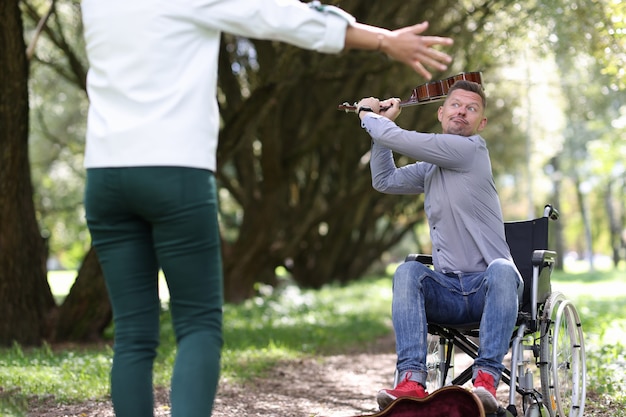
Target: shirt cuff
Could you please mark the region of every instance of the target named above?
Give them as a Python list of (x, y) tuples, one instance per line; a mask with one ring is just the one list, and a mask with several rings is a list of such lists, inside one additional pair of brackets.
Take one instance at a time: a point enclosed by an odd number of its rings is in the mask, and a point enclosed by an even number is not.
[(354, 24), (356, 21), (355, 17), (354, 17), (342, 9), (335, 6), (329, 5), (323, 5), (320, 1), (316, 0), (309, 3), (308, 2), (308, 6), (313, 9), (326, 14), (332, 14), (340, 17), (350, 25)]
[(377, 119), (382, 117), (384, 117), (376, 113), (371, 112), (367, 112), (367, 113), (361, 120), (361, 127), (365, 129), (368, 133), (371, 133), (372, 129), (367, 127), (367, 121), (370, 119), (375, 118)]
[(324, 14), (326, 18), (326, 31), (324, 35), (323, 46), (317, 50), (323, 53), (337, 53), (343, 50), (345, 46), (345, 35), (348, 26), (353, 24), (357, 21), (353, 16), (337, 7), (328, 5), (323, 5), (318, 1), (313, 1), (307, 5), (313, 9)]

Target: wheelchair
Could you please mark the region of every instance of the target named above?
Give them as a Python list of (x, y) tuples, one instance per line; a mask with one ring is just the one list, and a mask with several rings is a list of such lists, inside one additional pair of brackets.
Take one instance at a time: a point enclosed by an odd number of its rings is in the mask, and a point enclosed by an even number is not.
[[(551, 291), (550, 277), (556, 261), (556, 252), (548, 250), (548, 238), (549, 220), (558, 220), (559, 213), (551, 206), (546, 204), (542, 218), (505, 223), (505, 234), (515, 263), (524, 281), (524, 290), (516, 325), (510, 341), (510, 364), (503, 372), (501, 381), (509, 386), (509, 403), (505, 410), (502, 406), (493, 416), (518, 416), (518, 406), (522, 407), (524, 417), (583, 417), (586, 389), (586, 362), (582, 327), (576, 307), (561, 293)], [(462, 385), (471, 380), (472, 374), (471, 366), (455, 376), (454, 352), (463, 352), (473, 360), (478, 356), (478, 323), (469, 323), (465, 326), (457, 326), (429, 323), (427, 366), (428, 371), (427, 388), (430, 393), (446, 385)], [(411, 254), (406, 257), (405, 262), (417, 261), (432, 267), (431, 255)], [(394, 386), (399, 382), (396, 371)]]

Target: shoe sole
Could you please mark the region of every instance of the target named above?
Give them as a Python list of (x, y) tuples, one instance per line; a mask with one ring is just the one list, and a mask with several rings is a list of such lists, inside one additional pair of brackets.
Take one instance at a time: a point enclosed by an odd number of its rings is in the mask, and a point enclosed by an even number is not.
[(380, 410), (382, 410), (389, 406), (393, 401), (397, 398), (383, 391), (377, 393), (376, 399)]
[(473, 392), (479, 399), (483, 405), (484, 410), (486, 414), (491, 414), (496, 412), (499, 407), (498, 402), (494, 396), (486, 389), (482, 387), (478, 387), (473, 390)]
[(401, 396), (397, 397), (390, 394), (384, 391), (378, 391), (376, 398), (377, 402), (381, 411), (386, 408), (394, 401), (399, 398), (416, 398), (423, 399), (427, 397), (428, 395), (424, 397), (414, 396), (406, 395), (408, 396)]

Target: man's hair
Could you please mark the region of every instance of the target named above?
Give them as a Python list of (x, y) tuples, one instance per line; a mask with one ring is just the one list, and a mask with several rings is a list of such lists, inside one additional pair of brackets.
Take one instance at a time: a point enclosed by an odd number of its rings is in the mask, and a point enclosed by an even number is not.
[(458, 90), (460, 89), (475, 93), (479, 95), (482, 100), (483, 108), (486, 108), (487, 103), (485, 94), (483, 90), (482, 85), (475, 82), (470, 81), (466, 80), (459, 80), (454, 83), (449, 89), (447, 95), (449, 96), (454, 90)]

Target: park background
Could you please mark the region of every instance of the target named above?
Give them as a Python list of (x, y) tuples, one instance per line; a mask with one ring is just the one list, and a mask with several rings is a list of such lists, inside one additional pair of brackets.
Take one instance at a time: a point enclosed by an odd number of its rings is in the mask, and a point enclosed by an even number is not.
[[(436, 80), (467, 71), (482, 71), (488, 101), (489, 123), (485, 131), (506, 221), (539, 216), (545, 203), (553, 204), (562, 214), (552, 231), (552, 241), (571, 294), (590, 299), (581, 313), (588, 318), (608, 311), (591, 342), (601, 349), (603, 361), (623, 365), (623, 350), (616, 335), (623, 330), (624, 296), (620, 297), (625, 249), (626, 57), (626, 5), (618, 1), (535, 0), (522, 2), (506, 0), (375, 2), (364, 0), (332, 1), (366, 23), (392, 28), (429, 20), (428, 34), (450, 36), (456, 43), (447, 51), (455, 58), (448, 72), (432, 74)], [(336, 55), (321, 55), (274, 42), (251, 40), (224, 34), (220, 58), (219, 102), (222, 120), (218, 162), (226, 301), (235, 308), (284, 288), (323, 290), (329, 285), (348, 286), (375, 274), (382, 276), (408, 252), (429, 252), (422, 198), (381, 195), (372, 190), (368, 164), (369, 141), (354, 116), (336, 111), (337, 104), (367, 96), (408, 98), (412, 89), (425, 81), (405, 67), (379, 54), (351, 51)], [(110, 336), (110, 309), (96, 258), (85, 225), (82, 202), (84, 133), (88, 101), (85, 91), (86, 65), (78, 0), (6, 0), (0, 7), (0, 191), (0, 344), (19, 350), (50, 344), (100, 342)], [(405, 128), (426, 131), (437, 130), (436, 104), (406, 108), (396, 122)], [(580, 292), (590, 280), (609, 284)], [(56, 270), (70, 270), (50, 286)], [(10, 390), (24, 384), (0, 380)], [(566, 274), (587, 273), (581, 281)], [(412, 162), (398, 155), (398, 164)]]

